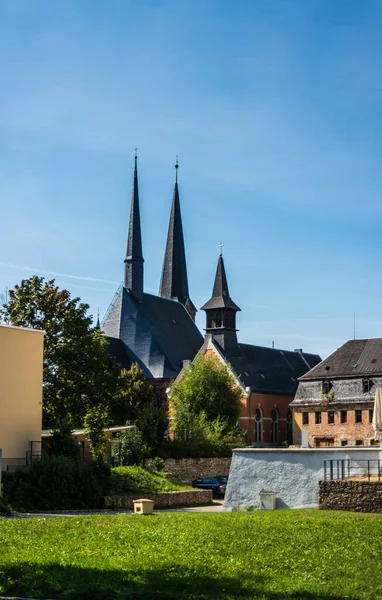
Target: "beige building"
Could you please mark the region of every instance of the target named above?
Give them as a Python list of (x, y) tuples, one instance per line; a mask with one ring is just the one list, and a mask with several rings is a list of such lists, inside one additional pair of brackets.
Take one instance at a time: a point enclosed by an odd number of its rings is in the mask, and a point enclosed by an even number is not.
[(0, 444), (3, 459), (2, 468), (6, 469), (7, 465), (23, 464), (20, 459), (26, 460), (26, 453), (30, 451), (30, 442), (41, 440), (42, 414), (43, 349), (44, 332), (40, 331), (4, 325), (0, 325)]

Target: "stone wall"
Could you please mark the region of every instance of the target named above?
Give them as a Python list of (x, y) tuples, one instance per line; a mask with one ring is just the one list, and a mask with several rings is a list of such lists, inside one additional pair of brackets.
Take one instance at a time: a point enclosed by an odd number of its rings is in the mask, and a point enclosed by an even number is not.
[(382, 481), (370, 481), (332, 480), (334, 481), (321, 481), (319, 484), (319, 508), (326, 510), (341, 510), (363, 512), (378, 513), (382, 513)]
[(132, 509), (134, 500), (144, 497), (154, 501), (154, 508), (165, 508), (175, 506), (201, 504), (209, 504), (212, 500), (212, 490), (187, 490), (189, 491), (170, 492), (151, 494), (132, 494), (121, 496), (111, 496), (105, 497), (105, 508), (114, 509)]
[(225, 458), (211, 458), (189, 459), (165, 459), (164, 472), (169, 475), (180, 480), (184, 483), (189, 484), (195, 479), (202, 477), (229, 476), (231, 457)]

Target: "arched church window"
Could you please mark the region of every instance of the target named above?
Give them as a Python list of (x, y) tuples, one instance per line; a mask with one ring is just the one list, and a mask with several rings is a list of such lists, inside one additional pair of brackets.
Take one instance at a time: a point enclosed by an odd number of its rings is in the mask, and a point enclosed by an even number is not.
[(290, 411), (288, 411), (287, 418), (287, 440), (289, 444), (293, 444), (293, 419), (292, 412)]
[(262, 412), (260, 408), (257, 408), (255, 414), (255, 442), (258, 443), (263, 441), (263, 417)]
[(278, 411), (275, 407), (272, 411), (271, 420), (271, 442), (274, 443), (278, 443), (279, 441), (279, 415)]

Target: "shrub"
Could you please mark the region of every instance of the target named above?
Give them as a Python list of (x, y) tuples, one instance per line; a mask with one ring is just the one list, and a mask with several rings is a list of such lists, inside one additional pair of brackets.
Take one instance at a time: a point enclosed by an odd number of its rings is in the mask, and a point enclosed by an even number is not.
[(62, 421), (59, 429), (54, 430), (49, 440), (48, 454), (54, 456), (65, 456), (72, 459), (80, 459), (80, 447), (78, 441), (73, 437), (71, 428), (69, 426), (66, 421)]
[(62, 456), (51, 456), (45, 455), (40, 460), (36, 460), (29, 469), (21, 468), (12, 473), (3, 473), (2, 484), (2, 501), (17, 511), (58, 510), (83, 509), (96, 508), (101, 505), (105, 487), (108, 485), (108, 476), (104, 473), (100, 474), (95, 471), (93, 466), (85, 463)]
[(152, 473), (142, 467), (134, 466), (129, 466), (125, 467), (118, 467), (112, 468), (111, 473), (109, 491), (110, 495), (121, 495), (131, 493), (153, 493), (175, 491), (186, 488), (178, 480), (166, 478), (164, 475), (157, 473)]
[(134, 465), (140, 465), (147, 456), (147, 447), (143, 439), (142, 433), (138, 428), (134, 427), (134, 428), (121, 432), (117, 437), (117, 443), (113, 444), (112, 449), (112, 459), (113, 463), (121, 466)]
[(164, 468), (164, 460), (161, 458), (157, 456), (152, 459), (151, 466), (152, 470), (158, 472), (162, 471)]

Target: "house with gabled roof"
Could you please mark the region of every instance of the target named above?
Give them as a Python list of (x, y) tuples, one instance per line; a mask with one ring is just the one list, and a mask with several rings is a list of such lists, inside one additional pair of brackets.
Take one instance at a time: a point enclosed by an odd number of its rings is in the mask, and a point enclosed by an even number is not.
[(300, 443), (305, 430), (310, 447), (335, 446), (373, 445), (375, 441), (375, 433), (372, 424), (374, 401), (376, 389), (382, 387), (382, 337), (372, 339), (357, 339), (349, 340), (318, 365), (300, 377), (296, 395), (291, 405), (294, 416), (294, 437), (296, 443)]

